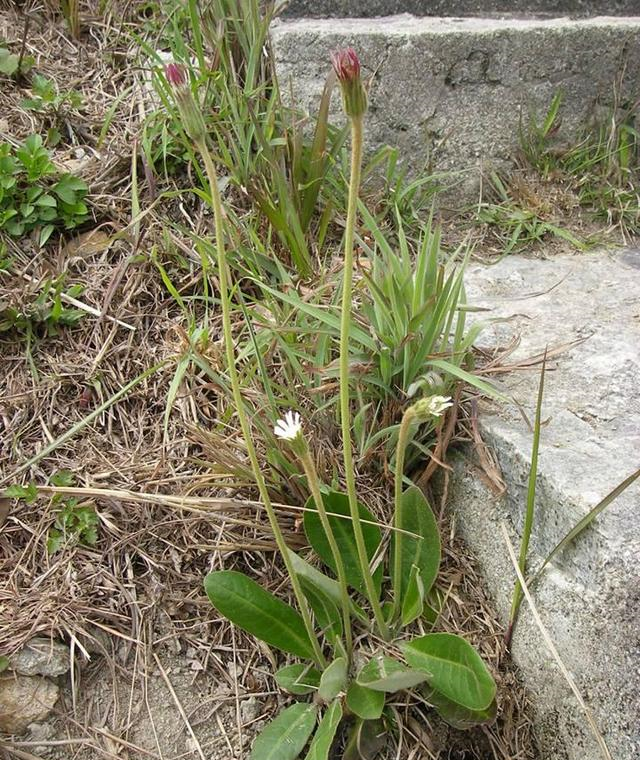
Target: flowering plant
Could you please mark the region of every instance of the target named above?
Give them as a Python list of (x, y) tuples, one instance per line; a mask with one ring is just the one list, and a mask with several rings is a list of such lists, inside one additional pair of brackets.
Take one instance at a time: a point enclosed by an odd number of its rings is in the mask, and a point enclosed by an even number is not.
[[(435, 708), (452, 726), (464, 727), (492, 720), (496, 713), (496, 683), (475, 649), (459, 635), (431, 631), (423, 612), (436, 603), (433, 588), (439, 570), (441, 554), (438, 526), (424, 493), (414, 485), (404, 488), (404, 454), (417, 424), (438, 421), (451, 405), (451, 398), (433, 395), (416, 400), (404, 413), (397, 441), (393, 519), (387, 542), (377, 521), (358, 497), (352, 450), (349, 359), (354, 238), (362, 162), (363, 124), (367, 103), (359, 59), (352, 48), (333, 55), (333, 65), (342, 89), (344, 109), (351, 126), (351, 172), (345, 229), (339, 362), (340, 412), (346, 493), (321, 484), (298, 411), (289, 411), (275, 424), (274, 433), (300, 461), (311, 494), (305, 506), (304, 531), (326, 571), (320, 570), (288, 548), (277, 519), (253, 443), (248, 412), (239, 382), (230, 316), (230, 274), (226, 258), (225, 220), (215, 168), (192, 94), (180, 67), (166, 69), (184, 124), (205, 164), (215, 222), (217, 259), (225, 350), (235, 407), (256, 484), (290, 580), (298, 610), (268, 592), (245, 574), (228, 570), (213, 571), (205, 579), (205, 591), (215, 608), (233, 623), (269, 645), (297, 659), (276, 672), (276, 682), (292, 695), (314, 698), (289, 705), (257, 736), (249, 760), (296, 760), (308, 745), (305, 760), (326, 760), (342, 747), (342, 757), (348, 760), (364, 757), (361, 747), (384, 734), (395, 713), (386, 707), (387, 696), (405, 689)], [(404, 629), (412, 625), (421, 635), (411, 638)]]

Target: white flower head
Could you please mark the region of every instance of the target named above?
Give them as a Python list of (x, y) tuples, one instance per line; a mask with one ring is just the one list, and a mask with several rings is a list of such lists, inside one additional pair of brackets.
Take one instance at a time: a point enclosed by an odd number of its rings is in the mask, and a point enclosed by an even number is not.
[(421, 421), (426, 421), (430, 418), (438, 418), (449, 408), (453, 405), (452, 398), (439, 395), (433, 395), (421, 399), (414, 404), (413, 408), (415, 416)]
[(302, 430), (302, 424), (300, 414), (290, 410), (285, 413), (284, 418), (277, 421), (274, 430), (275, 435), (282, 439), (292, 441), (296, 439), (300, 434)]

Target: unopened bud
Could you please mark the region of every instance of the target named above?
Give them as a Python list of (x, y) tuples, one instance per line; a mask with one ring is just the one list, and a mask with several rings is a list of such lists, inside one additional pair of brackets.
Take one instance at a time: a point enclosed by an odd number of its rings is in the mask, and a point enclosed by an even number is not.
[(186, 79), (183, 67), (175, 63), (169, 63), (165, 69), (165, 75), (168, 82), (174, 87), (180, 87), (186, 85)]
[(361, 80), (361, 70), (359, 58), (352, 47), (333, 53), (331, 57), (333, 67), (340, 83), (342, 91), (344, 111), (351, 118), (358, 118), (364, 115), (367, 109), (367, 95)]
[(195, 143), (201, 142), (206, 137), (206, 128), (200, 107), (195, 100), (184, 71), (183, 67), (175, 63), (170, 63), (165, 68), (165, 76), (172, 89), (174, 96), (185, 130)]

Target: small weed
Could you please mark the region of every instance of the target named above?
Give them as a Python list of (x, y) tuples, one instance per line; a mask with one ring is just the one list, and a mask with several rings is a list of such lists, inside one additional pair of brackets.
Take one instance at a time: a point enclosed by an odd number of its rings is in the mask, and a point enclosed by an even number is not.
[[(49, 554), (54, 554), (66, 546), (80, 544), (91, 546), (96, 545), (99, 520), (93, 504), (89, 503), (80, 503), (78, 499), (58, 493), (52, 497), (50, 504), (56, 511), (55, 523), (49, 529), (47, 540), (47, 550)], [(38, 489), (33, 482), (26, 485), (11, 485), (3, 491), (3, 497), (16, 499), (29, 504), (33, 503), (38, 497)], [(70, 487), (74, 485), (74, 478), (72, 473), (66, 470), (61, 470), (50, 477), (51, 486)]]
[(35, 63), (35, 59), (30, 56), (22, 56), (17, 54), (11, 53), (4, 43), (0, 43), (0, 74), (11, 77), (17, 78), (29, 73)]
[(23, 99), (20, 105), (25, 109), (38, 113), (48, 125), (48, 129), (46, 143), (53, 148), (62, 140), (61, 130), (70, 114), (79, 110), (83, 104), (83, 96), (75, 90), (60, 92), (55, 82), (39, 74), (35, 74), (31, 85), (32, 97)]
[[(69, 545), (82, 544), (93, 547), (97, 541), (98, 517), (93, 504), (81, 503), (74, 497), (67, 497), (57, 493), (51, 499), (51, 506), (57, 509), (57, 513), (54, 526), (50, 528), (47, 540), (47, 549), (50, 555)], [(60, 471), (51, 477), (51, 485), (68, 487), (74, 485), (73, 475), (68, 471)]]
[(82, 292), (83, 288), (79, 284), (63, 290), (63, 278), (59, 277), (55, 280), (48, 280), (43, 283), (37, 296), (33, 302), (27, 306), (16, 307), (9, 304), (0, 307), (0, 333), (14, 330), (29, 337), (41, 332), (48, 336), (58, 334), (60, 327), (74, 327), (85, 314), (82, 310), (65, 306), (63, 299), (65, 295), (76, 299)]
[(52, 162), (40, 135), (30, 135), (24, 144), (15, 149), (8, 143), (0, 143), (0, 231), (5, 231), (13, 237), (21, 237), (33, 231), (38, 231), (38, 241), (40, 246), (44, 245), (56, 229), (72, 229), (82, 224), (88, 217), (88, 209), (84, 201), (88, 189), (86, 183), (80, 178), (68, 173), (60, 175)]

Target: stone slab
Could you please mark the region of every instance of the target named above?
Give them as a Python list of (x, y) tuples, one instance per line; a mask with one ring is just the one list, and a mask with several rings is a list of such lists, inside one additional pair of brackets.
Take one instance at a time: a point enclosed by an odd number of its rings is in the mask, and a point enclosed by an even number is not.
[[(354, 46), (360, 54), (366, 78), (370, 79), (370, 107), (366, 123), (366, 145), (369, 152), (386, 143), (399, 148), (400, 157), (416, 175), (428, 166), (434, 170), (458, 172), (461, 198), (474, 198), (482, 166), (507, 166), (517, 148), (520, 123), (532, 110), (543, 116), (558, 89), (564, 92), (562, 135), (572, 135), (588, 118), (597, 103), (604, 105), (612, 101), (614, 83), (626, 61), (625, 93), (635, 98), (640, 87), (640, 18), (552, 19), (422, 18), (405, 15), (379, 19), (311, 19), (275, 22), (271, 33), (282, 92), (310, 114), (315, 116), (324, 83), (330, 69), (330, 53), (339, 47)], [(332, 103), (333, 119), (339, 123), (342, 118), (340, 98), (336, 91)]]
[(512, 15), (529, 16), (539, 14), (556, 16), (629, 15), (640, 14), (640, 0), (291, 0), (283, 12), (283, 16), (298, 17), (364, 17), (387, 16), (406, 12), (419, 16), (465, 16)]
[[(472, 265), (467, 272), (468, 300), (486, 309), (483, 319), (500, 318), (486, 329), (477, 344), (490, 351), (519, 337), (518, 349), (507, 361), (516, 363), (559, 345), (571, 345), (548, 363), (543, 416), (548, 420), (542, 431), (535, 521), (530, 568), (534, 568), (576, 522), (640, 465), (640, 248), (623, 251), (555, 256), (547, 260), (511, 256), (492, 267)], [(603, 512), (590, 527), (549, 568), (535, 590), (535, 600), (548, 631), (591, 709), (615, 760), (637, 760), (640, 756), (640, 487), (638, 481)], [(517, 547), (523, 523), (532, 434), (518, 407), (492, 404), (481, 413), (481, 431), (497, 457), (508, 491), (500, 498), (487, 489), (469, 457), (457, 459), (450, 502), (460, 532), (477, 558), (503, 618), (507, 619), (515, 575), (504, 546), (501, 525), (506, 524)], [(601, 756), (575, 699), (548, 652), (525, 602), (513, 642), (513, 654), (534, 697), (542, 760), (600, 760)], [(502, 388), (534, 419), (539, 367), (511, 372), (499, 380)]]

